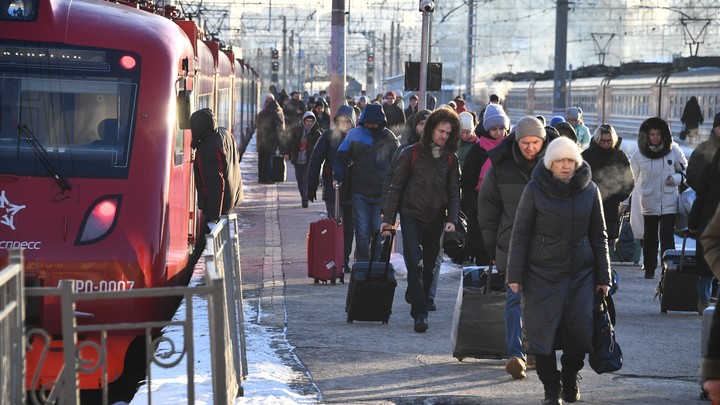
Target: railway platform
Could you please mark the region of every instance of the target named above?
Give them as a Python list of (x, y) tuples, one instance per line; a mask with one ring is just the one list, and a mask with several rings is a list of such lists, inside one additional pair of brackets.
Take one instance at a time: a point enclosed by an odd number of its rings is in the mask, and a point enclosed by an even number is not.
[[(310, 222), (318, 219), (324, 210), (324, 202), (313, 202), (307, 210), (301, 207), (292, 166), (288, 165), (287, 182), (271, 185), (257, 184), (257, 156), (252, 143), (244, 155), (242, 167), (246, 201), (237, 209), (241, 226), (240, 236), (243, 282), (246, 302), (257, 307), (257, 322), (276, 331), (294, 350), (280, 355), (303, 376), (293, 386), (297, 391), (317, 397), (317, 403), (340, 404), (529, 404), (542, 402), (543, 390), (535, 372), (531, 370), (525, 380), (515, 380), (505, 372), (504, 360), (454, 359), (451, 352), (450, 330), (462, 267), (446, 260), (441, 273), (436, 301), (439, 310), (429, 313), (429, 331), (422, 334), (414, 333), (408, 305), (403, 298), (407, 281), (401, 255), (393, 254), (392, 261), (398, 273), (398, 285), (389, 324), (366, 322), (346, 323), (344, 308), (348, 284), (314, 285), (306, 270), (306, 236)], [(581, 403), (600, 404), (709, 404), (699, 399), (700, 381), (699, 377), (701, 318), (697, 313), (660, 313), (659, 303), (654, 297), (657, 280), (645, 280), (638, 266), (615, 264), (620, 276), (620, 289), (614, 297), (617, 308), (617, 335), (624, 354), (624, 367), (616, 373), (597, 375), (587, 364), (581, 372)]]

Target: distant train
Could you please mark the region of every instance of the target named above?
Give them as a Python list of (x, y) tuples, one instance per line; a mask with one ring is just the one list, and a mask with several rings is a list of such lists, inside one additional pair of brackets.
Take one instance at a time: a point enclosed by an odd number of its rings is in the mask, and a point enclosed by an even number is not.
[[(175, 20), (177, 12), (170, 6), (156, 8), (148, 3), (114, 3), (97, 0), (42, 0), (35, 2), (0, 2), (6, 6), (0, 11), (0, 239), (0, 268), (7, 264), (7, 248), (24, 248), (26, 286), (57, 286), (61, 280), (72, 280), (78, 292), (112, 291), (188, 284), (191, 273), (188, 258), (199, 224), (192, 168), (190, 113), (201, 108), (214, 108), (220, 126), (230, 129), (243, 150), (253, 128), (260, 99), (260, 82), (256, 72), (215, 41), (207, 40), (194, 22)], [(48, 349), (40, 339), (32, 339), (27, 354), (27, 390), (38, 390), (55, 381), (63, 362), (58, 298), (46, 298), (27, 305), (27, 327), (40, 326), (53, 338)], [(112, 322), (138, 322), (169, 319), (179, 303), (150, 298), (132, 301), (83, 301), (76, 306), (76, 318), (79, 326)], [(141, 331), (111, 332), (108, 337), (108, 382), (118, 381), (135, 349), (144, 360)], [(103, 381), (98, 371), (80, 374), (80, 389), (98, 389)], [(99, 341), (99, 336), (85, 335), (79, 341)], [(83, 352), (83, 357), (96, 358), (96, 354)]]
[[(714, 114), (720, 111), (720, 68), (710, 67), (692, 69), (680, 72), (656, 74), (623, 74), (615, 76), (601, 76), (576, 79), (568, 82), (571, 98), (567, 105), (582, 107), (585, 123), (592, 129), (604, 123), (610, 123), (616, 128), (620, 136), (631, 138), (635, 137), (642, 122), (652, 116), (658, 116), (668, 121), (673, 131), (675, 141), (679, 140), (678, 134), (684, 127), (680, 120), (685, 105), (690, 97), (696, 96), (702, 109), (705, 120), (699, 129), (699, 138), (705, 140), (711, 130)], [(526, 114), (542, 115), (548, 118), (554, 115), (552, 107), (553, 79), (537, 81), (522, 81), (503, 83), (510, 88), (503, 102), (507, 112), (513, 123)]]

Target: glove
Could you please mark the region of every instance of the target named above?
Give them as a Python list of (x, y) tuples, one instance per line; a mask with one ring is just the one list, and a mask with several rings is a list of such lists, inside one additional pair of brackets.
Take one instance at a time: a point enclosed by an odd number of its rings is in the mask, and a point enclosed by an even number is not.
[(317, 199), (316, 190), (308, 190), (307, 196), (309, 201), (312, 202), (313, 202)]
[(210, 231), (211, 233), (217, 225), (217, 223), (213, 222), (208, 222), (207, 225)]

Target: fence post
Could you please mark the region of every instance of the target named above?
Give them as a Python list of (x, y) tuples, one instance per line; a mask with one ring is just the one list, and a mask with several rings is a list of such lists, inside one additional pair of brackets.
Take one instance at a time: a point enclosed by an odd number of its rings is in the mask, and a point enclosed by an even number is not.
[[(7, 270), (11, 277), (4, 283), (0, 283), (0, 337), (8, 339), (7, 344), (3, 344), (0, 338), (0, 357), (2, 368), (0, 378), (0, 402), (17, 403), (25, 403), (25, 357), (24, 328), (23, 323), (25, 318), (24, 297), (24, 287), (23, 276), (24, 262), (22, 249), (9, 249), (8, 266), (4, 269), (0, 269), (0, 274)], [(6, 288), (1, 284), (5, 284)]]
[(60, 393), (59, 403), (62, 405), (74, 405), (79, 403), (79, 396), (77, 376), (77, 363), (78, 359), (77, 346), (77, 337), (75, 331), (76, 324), (75, 313), (75, 303), (73, 295), (74, 283), (69, 280), (62, 280), (59, 286), (61, 293), (60, 299), (61, 303), (61, 320), (63, 339), (63, 352), (64, 362), (59, 383)]

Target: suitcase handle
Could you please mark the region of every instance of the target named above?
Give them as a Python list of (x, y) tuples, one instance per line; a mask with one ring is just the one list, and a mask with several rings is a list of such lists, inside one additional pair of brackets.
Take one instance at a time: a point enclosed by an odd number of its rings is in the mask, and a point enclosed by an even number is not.
[(681, 253), (680, 258), (680, 262), (678, 267), (678, 271), (679, 273), (683, 273), (684, 262), (686, 245), (687, 238), (688, 232), (684, 230), (683, 235), (683, 239)]
[(335, 202), (334, 206), (335, 210), (335, 220), (338, 227), (342, 224), (342, 217), (340, 214), (340, 190), (341, 184), (337, 182), (333, 181), (333, 186), (335, 193)]
[[(378, 236), (380, 236), (382, 232), (378, 231), (373, 233), (371, 237), (370, 250), (370, 254), (368, 268), (369, 268), (368, 275), (371, 275), (372, 269), (373, 258), (373, 254), (375, 250)], [(389, 246), (391, 246), (395, 236), (395, 229), (387, 228), (382, 231), (390, 231), (390, 237), (385, 239), (383, 244)], [(389, 271), (390, 260), (389, 257), (386, 263), (384, 271), (384, 277), (386, 278)], [(384, 246), (383, 249), (386, 247)]]

